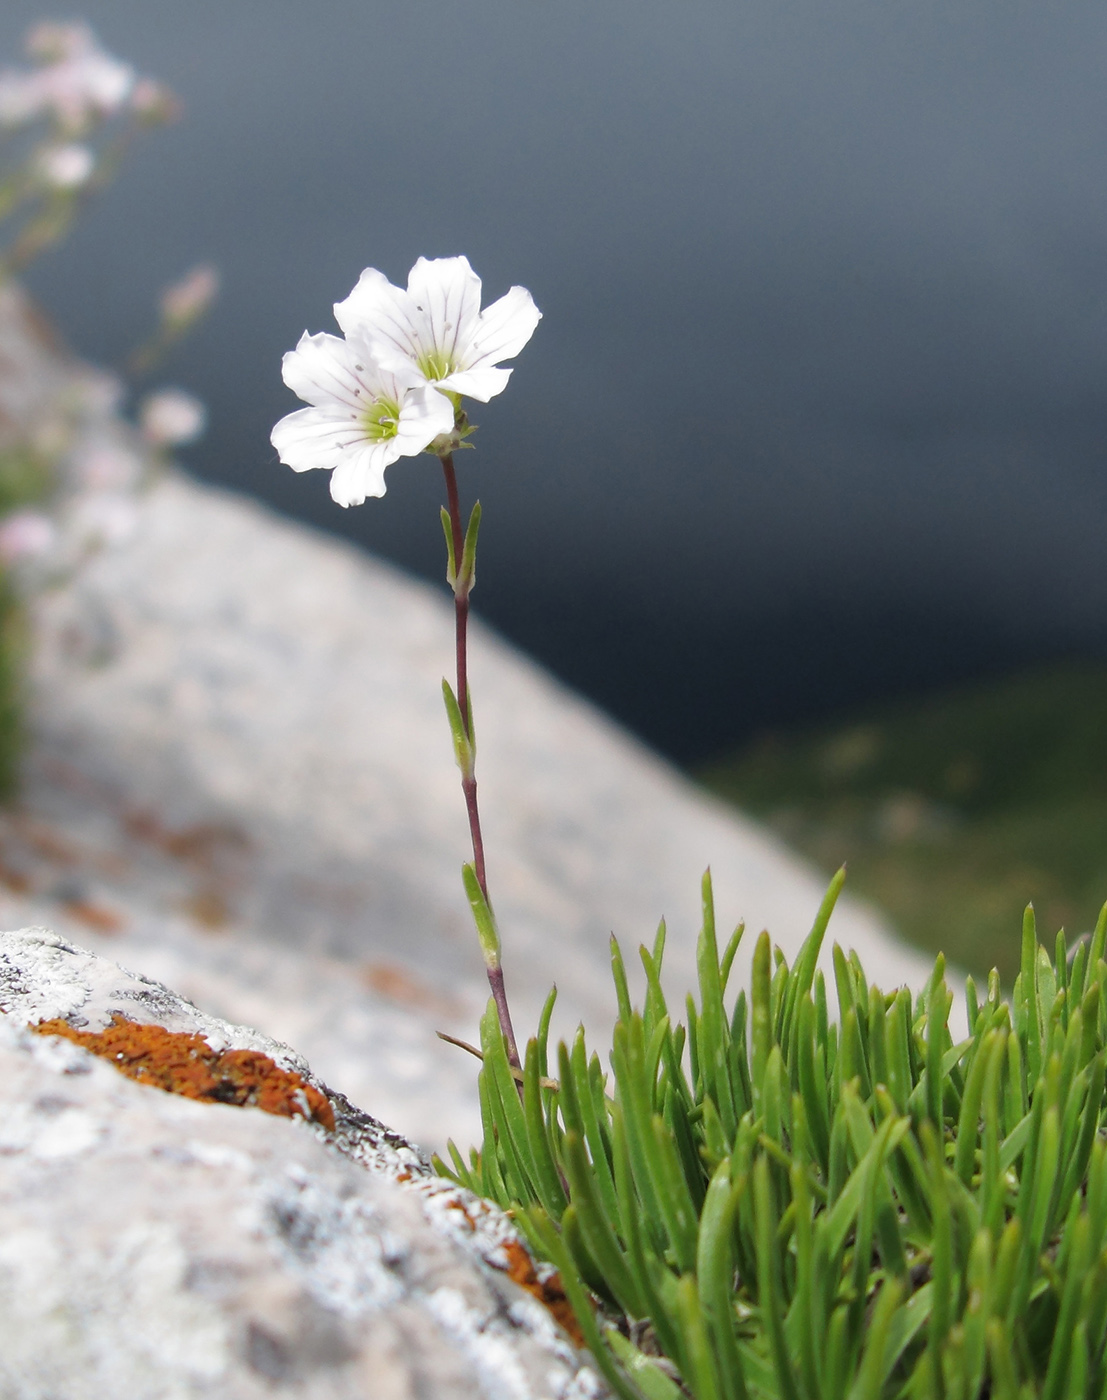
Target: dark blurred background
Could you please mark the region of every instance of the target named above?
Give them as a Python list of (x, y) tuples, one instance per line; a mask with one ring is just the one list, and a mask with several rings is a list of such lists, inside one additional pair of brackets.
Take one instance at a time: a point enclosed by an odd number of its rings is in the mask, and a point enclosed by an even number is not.
[[(80, 10), (110, 49), (173, 86), (186, 107), (181, 123), (150, 138), (68, 244), (35, 267), (31, 287), (85, 356), (116, 363), (148, 330), (158, 289), (200, 259), (220, 266), (225, 290), (208, 324), (173, 358), (168, 376), (203, 396), (212, 414), (208, 436), (184, 455), (191, 469), (365, 545), (433, 580), (442, 577), (438, 467), (429, 457), (395, 464), (385, 499), (345, 513), (330, 502), (324, 473), (295, 477), (268, 446), (271, 424), (297, 404), (279, 380), (279, 358), (304, 329), (334, 329), (330, 309), (370, 263), (402, 283), (413, 258), (466, 252), (494, 299), (514, 281), (528, 286), (546, 315), (506, 394), (476, 412), (479, 451), (464, 458), (464, 489), (486, 506), (477, 606), (499, 629), (673, 757), (695, 764), (761, 730), (1042, 660), (1107, 653), (1105, 428), (1107, 421), (1107, 9), (1102, 4), (959, 0), (906, 7), (856, 0), (614, 0), (547, 3), (341, 0), (87, 0)], [(39, 0), (8, 0), (0, 17), (0, 54), (15, 61), (28, 22), (54, 13)]]

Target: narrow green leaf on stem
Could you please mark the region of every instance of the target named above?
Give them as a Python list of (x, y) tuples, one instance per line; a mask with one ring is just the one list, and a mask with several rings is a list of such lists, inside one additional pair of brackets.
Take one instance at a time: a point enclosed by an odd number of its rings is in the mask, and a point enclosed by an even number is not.
[(534, 1182), (540, 1203), (555, 1222), (559, 1222), (567, 1200), (549, 1142), (543, 1108), (539, 1068), (539, 1047), (537, 1039), (532, 1038), (527, 1044), (524, 1067), (524, 1097), (523, 1104), (530, 1158), (535, 1170)]
[(454, 547), (454, 540), (451, 519), (449, 513), (445, 507), (440, 507), (440, 516), (447, 547), (448, 559), (446, 576), (447, 582), (452, 591), (456, 591), (457, 579), (457, 564)]
[(790, 981), (785, 1008), (781, 1042), (789, 1054), (790, 1058), (794, 1057), (796, 1040), (796, 1007), (799, 999), (811, 991), (821, 949), (829, 923), (846, 878), (846, 869), (843, 865), (833, 877), (821, 903), (813, 925), (797, 956)]
[(885, 1057), (888, 1075), (887, 1086), (899, 1114), (907, 1114), (909, 1097), (913, 1087), (910, 1056), (911, 1013), (910, 993), (902, 987), (894, 999), (890, 1012), (885, 1019), (886, 1043)]
[(508, 1060), (495, 1002), (490, 998), (481, 1023), (481, 1046), (492, 1114), (507, 1173), (506, 1181), (515, 1201), (525, 1205), (540, 1198), (535, 1185), (538, 1174), (531, 1151), (525, 1114)]
[(1103, 960), (1107, 946), (1107, 902), (1101, 908), (1090, 945), (1087, 965), (1089, 973), (1093, 973), (1099, 961)]
[[(979, 1195), (983, 1223), (994, 1235), (998, 1233), (1003, 1220), (1005, 1201), (1005, 1180), (1001, 1171), (999, 1155), (1002, 1132), (1001, 1080), (1008, 1034), (1005, 1029), (990, 1032), (980, 1054), (986, 1058), (985, 1077), (982, 1106), (983, 1122)], [(960, 1151), (960, 1136), (957, 1150)]]
[(442, 692), (449, 723), (457, 766), (465, 778), (471, 778), (474, 770), (475, 754), (470, 735), (466, 728), (453, 688), (444, 677), (442, 683)]
[(610, 941), (611, 963), (613, 977), (615, 982), (619, 1014), (620, 1019), (624, 1022), (630, 1022), (632, 1010), (624, 962), (618, 942), (613, 935)]
[(1062, 1400), (1071, 1359), (1073, 1334), (1079, 1320), (1079, 1305), (1089, 1266), (1092, 1247), (1086, 1215), (1079, 1215), (1074, 1222), (1075, 1236), (1064, 1272), (1064, 1284), (1060, 1309), (1054, 1331), (1047, 1372), (1041, 1391), (1041, 1400)]
[(892, 1320), (902, 1298), (902, 1288), (896, 1280), (888, 1279), (881, 1286), (871, 1322), (866, 1331), (865, 1346), (855, 1381), (849, 1392), (848, 1400), (881, 1400), (885, 1369), (885, 1355)]
[(591, 1166), (580, 1137), (570, 1129), (565, 1137), (565, 1170), (569, 1181), (573, 1206), (588, 1250), (623, 1310), (631, 1317), (640, 1318), (646, 1316), (647, 1308), (633, 1273), (628, 1266), (621, 1244), (608, 1221), (600, 1197), (595, 1189)]
[(645, 1400), (686, 1400), (686, 1392), (664, 1373), (651, 1359), (640, 1351), (614, 1327), (609, 1327), (603, 1334), (606, 1341), (631, 1382), (639, 1388)]
[(588, 1296), (567, 1250), (553, 1226), (540, 1210), (532, 1208), (527, 1214), (527, 1218), (542, 1253), (558, 1268), (564, 1290), (586, 1342), (606, 1380), (620, 1400), (644, 1400), (644, 1393), (633, 1385), (615, 1361), (605, 1344)]
[(763, 1091), (765, 1070), (772, 1044), (771, 1005), (771, 946), (768, 933), (763, 931), (756, 944), (752, 965), (751, 992), (752, 1081), (755, 1105), (759, 1105)]
[(926, 1075), (927, 1083), (926, 1104), (928, 1116), (938, 1132), (942, 1131), (944, 1122), (942, 1065), (947, 1036), (947, 1018), (952, 999), (944, 981), (944, 957), (940, 952), (936, 960), (927, 1003), (927, 1044)]
[(1024, 1007), (1025, 1040), (1028, 1070), (1031, 1083), (1035, 1082), (1040, 1074), (1043, 1054), (1042, 1039), (1042, 1030), (1037, 999), (1037, 935), (1033, 905), (1028, 905), (1024, 913), (1019, 984)]
[(933, 1228), (931, 1247), (931, 1271), (934, 1286), (928, 1339), (935, 1375), (941, 1375), (941, 1349), (951, 1324), (953, 1268), (953, 1225), (940, 1136), (931, 1123), (924, 1121), (920, 1129), (928, 1170)]
[(608, 1154), (608, 1144), (605, 1140), (596, 1101), (591, 1073), (589, 1069), (583, 1029), (578, 1029), (568, 1060), (569, 1082), (575, 1099), (574, 1126), (577, 1132), (583, 1134), (592, 1160), (592, 1170), (609, 1219), (619, 1219), (616, 1191)]
[(775, 1238), (777, 1222), (767, 1159), (763, 1156), (755, 1162), (753, 1176), (753, 1200), (756, 1225), (757, 1285), (757, 1301), (781, 1400), (800, 1400), (783, 1326), (781, 1300), (780, 1260)]
[(549, 1030), (553, 1012), (557, 997), (557, 988), (555, 984), (551, 989), (544, 1004), (540, 1017), (537, 1038), (539, 1057), (539, 1073), (544, 1078), (548, 1076), (548, 1044)]
[(709, 1339), (694, 1275), (685, 1273), (678, 1281), (676, 1298), (682, 1333), (685, 1379), (697, 1400), (723, 1400), (716, 1379), (713, 1351)]
[(954, 1169), (964, 1185), (971, 1186), (976, 1154), (976, 1146), (987, 1071), (997, 1036), (993, 1033), (983, 1043), (974, 1056), (965, 1088), (957, 1131), (954, 1164)]
[(474, 503), (467, 527), (464, 541), (461, 568), (455, 593), (459, 591), (466, 597), (475, 585), (475, 563), (478, 537), (481, 517), (481, 506), (479, 500)]
[(501, 948), (499, 935), (491, 909), (478, 880), (474, 866), (470, 863), (463, 866), (462, 871), (465, 890), (474, 919), (486, 968), (499, 969)]
[(991, 1396), (996, 1400), (1020, 1400), (1020, 1391), (1014, 1362), (1015, 1350), (1009, 1330), (998, 1316), (987, 1322), (986, 1331), (992, 1383)]
[(724, 993), (726, 989), (735, 956), (738, 950), (745, 931), (745, 923), (739, 923), (732, 934), (727, 944), (720, 963), (720, 977)]

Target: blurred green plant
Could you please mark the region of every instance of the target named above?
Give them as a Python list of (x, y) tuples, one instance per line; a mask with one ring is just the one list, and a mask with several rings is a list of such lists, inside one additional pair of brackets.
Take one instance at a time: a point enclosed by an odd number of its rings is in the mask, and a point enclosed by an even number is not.
[(25, 612), (20, 598), (7, 571), (0, 571), (0, 801), (10, 800), (17, 792), (20, 763), (25, 746), (24, 691), (28, 639)]
[(552, 992), (516, 1083), (492, 1003), (483, 1020), (480, 1090), (485, 1139), (466, 1164), (454, 1145), (439, 1172), (510, 1209), (538, 1255), (554, 1264), (584, 1334), (614, 1392), (627, 1400), (849, 1400), (1102, 1397), (1107, 1387), (1107, 1144), (1104, 1139), (1107, 908), (1091, 937), (1069, 950), (1059, 934), (1053, 960), (1039, 944), (1032, 910), (1024, 917), (1020, 969), (1009, 1004), (993, 971), (982, 1002), (971, 979), (966, 986), (967, 1038), (953, 1043), (942, 956), (921, 994), (870, 987), (856, 955), (832, 950), (839, 1019), (833, 1022), (818, 957), (844, 872), (838, 873), (793, 967), (762, 933), (753, 955), (751, 988), (727, 1004), (727, 987), (742, 928), (718, 951), (710, 877), (704, 879), (698, 1003), (688, 997), (686, 1025), (672, 1023), (660, 981), (666, 930), (641, 955), (647, 987), (643, 1009), (632, 1007), (622, 953), (613, 939), (612, 963), (618, 1000), (609, 1078), (581, 1032), (557, 1050), (557, 1080), (548, 1078), (547, 1048)]
[(42, 502), (50, 493), (54, 484), (54, 471), (51, 462), (40, 453), (25, 445), (16, 445), (0, 452), (0, 519), (21, 507)]
[[(17, 791), (20, 764), (25, 745), (24, 699), (28, 633), (24, 604), (7, 564), (0, 563), (0, 802), (10, 800)], [(40, 502), (48, 495), (54, 482), (51, 463), (31, 448), (20, 444), (0, 453), (0, 520), (21, 508)]]
[(783, 839), (829, 872), (848, 862), (851, 890), (878, 903), (904, 938), (931, 950), (955, 948), (960, 965), (982, 972), (997, 964), (1008, 988), (1018, 971), (1018, 950), (1008, 933), (1030, 899), (1046, 927), (1065, 926), (1075, 935), (1092, 928), (1107, 878), (1107, 667), (1091, 664), (1057, 665), (932, 696), (877, 706), (845, 722), (769, 735), (697, 774), (708, 788), (771, 825)]

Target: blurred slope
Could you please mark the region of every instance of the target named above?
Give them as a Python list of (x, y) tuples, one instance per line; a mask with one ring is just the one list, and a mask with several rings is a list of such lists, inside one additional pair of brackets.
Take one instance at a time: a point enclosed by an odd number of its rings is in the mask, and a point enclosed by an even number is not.
[(1073, 938), (1091, 927), (1107, 893), (1107, 667), (1070, 664), (872, 709), (847, 723), (769, 736), (699, 772), (707, 788), (770, 824), (782, 838), (828, 871), (848, 861), (849, 889), (879, 904), (901, 934), (928, 951), (941, 949), (975, 973), (997, 965), (1009, 985), (1017, 971), (1021, 910), (1033, 900), (1044, 942), (1063, 925)]

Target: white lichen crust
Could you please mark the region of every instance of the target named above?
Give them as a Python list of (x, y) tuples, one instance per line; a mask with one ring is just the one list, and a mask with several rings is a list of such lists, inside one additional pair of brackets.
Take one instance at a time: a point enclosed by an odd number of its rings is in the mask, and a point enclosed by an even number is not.
[(255, 1049), (320, 1086), (296, 1052), (255, 1033), (206, 1016), (162, 986), (132, 975), (42, 929), (0, 935), (0, 1394), (13, 1400), (81, 1400), (90, 1395), (126, 1394), (130, 1400), (251, 1400), (275, 1393), (297, 1399), (454, 1400), (583, 1400), (606, 1393), (593, 1370), (541, 1305), (498, 1270), (515, 1233), (500, 1212), (435, 1178), (418, 1151), (332, 1092), (337, 1131), (247, 1108), (197, 1102), (136, 1083), (78, 1044), (29, 1032), (26, 1023), (61, 1016), (83, 1029), (102, 1029), (115, 1013), (204, 1037), (213, 1048)]

